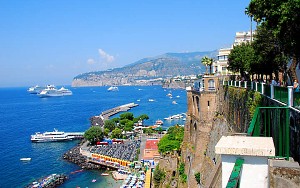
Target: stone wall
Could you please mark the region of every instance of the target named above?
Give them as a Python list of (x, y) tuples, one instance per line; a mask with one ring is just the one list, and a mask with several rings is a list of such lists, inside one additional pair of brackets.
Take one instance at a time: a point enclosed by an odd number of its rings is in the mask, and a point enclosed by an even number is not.
[(289, 168), (275, 167), (271, 167), (270, 170), (270, 188), (279, 188), (283, 187), (290, 188), (299, 188), (300, 186), (300, 169), (298, 168)]

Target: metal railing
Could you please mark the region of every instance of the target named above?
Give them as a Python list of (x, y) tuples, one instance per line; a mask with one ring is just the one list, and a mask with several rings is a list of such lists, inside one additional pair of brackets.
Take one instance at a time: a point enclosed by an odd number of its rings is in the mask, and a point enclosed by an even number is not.
[[(276, 100), (287, 105), (283, 107), (257, 107), (255, 111), (247, 132), (247, 135), (250, 136), (272, 137), (274, 142), (275, 149), (275, 153), (276, 157), (284, 158), (288, 160), (291, 154), (290, 145), (295, 139), (291, 139), (290, 132), (290, 107), (294, 107), (300, 109), (300, 92), (294, 92), (292, 86), (287, 87), (283, 87), (254, 82), (248, 82), (241, 84), (232, 84), (232, 81), (223, 81), (223, 85), (227, 86), (238, 87), (245, 89), (251, 89), (260, 93), (263, 95)], [(227, 184), (227, 188), (239, 187), (240, 177), (244, 160), (238, 158), (235, 164), (230, 177)], [(297, 158), (297, 153), (291, 156)]]
[(264, 137), (272, 137), (274, 142), (275, 150), (275, 155), (279, 157), (283, 157), (284, 158), (289, 159), (290, 155), (290, 111), (289, 107), (257, 107), (247, 132), (247, 136)]
[(279, 101), (287, 105), (287, 106), (296, 108), (300, 109), (300, 92), (296, 92), (294, 91), (292, 86), (284, 87), (272, 85), (267, 85), (269, 84), (255, 82), (247, 81), (234, 81), (230, 80), (228, 81), (223, 81), (223, 85), (226, 86), (238, 87), (248, 89), (252, 89), (250, 90), (256, 91), (272, 99), (278, 100)]
[(237, 158), (234, 166), (230, 176), (229, 179), (228, 184), (227, 182), (226, 188), (234, 188), (239, 187), (241, 173), (244, 161), (245, 160), (241, 158)]

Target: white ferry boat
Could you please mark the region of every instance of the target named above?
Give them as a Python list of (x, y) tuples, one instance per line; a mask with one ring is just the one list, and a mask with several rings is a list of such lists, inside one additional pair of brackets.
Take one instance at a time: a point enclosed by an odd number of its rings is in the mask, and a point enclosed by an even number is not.
[(72, 95), (72, 91), (69, 90), (63, 87), (60, 89), (55, 89), (57, 88), (53, 85), (47, 85), (47, 88), (41, 91), (38, 95), (40, 97), (56, 97), (63, 96)]
[(32, 87), (31, 87), (26, 91), (31, 94), (36, 94), (40, 93), (44, 88), (45, 90), (45, 87), (42, 87), (37, 85)]
[(53, 129), (55, 130), (51, 132), (40, 133), (38, 132), (33, 135), (31, 135), (31, 141), (34, 142), (51, 142), (62, 141), (66, 141), (74, 139), (75, 137), (65, 133), (66, 132), (58, 131), (57, 129)]

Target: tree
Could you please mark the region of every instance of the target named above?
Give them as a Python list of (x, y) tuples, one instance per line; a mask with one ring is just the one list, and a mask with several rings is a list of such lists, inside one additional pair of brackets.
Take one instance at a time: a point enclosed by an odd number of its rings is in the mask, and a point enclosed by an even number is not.
[(228, 57), (228, 65), (229, 63), (228, 69), (235, 72), (240, 72), (241, 77), (242, 76), (246, 76), (246, 74), (252, 71), (251, 67), (255, 64), (255, 55), (253, 47), (250, 43), (242, 43), (242, 44), (234, 46), (230, 53)]
[(86, 132), (85, 130), (84, 137), (84, 138), (88, 140), (88, 142), (89, 140), (91, 144), (95, 144), (97, 141), (101, 141), (103, 139), (104, 135), (102, 131), (101, 127), (97, 126), (94, 126), (90, 127)]
[(104, 135), (107, 136), (109, 135), (109, 132), (112, 132), (108, 129), (106, 127), (104, 130)]
[(121, 120), (126, 119), (131, 120), (131, 122), (134, 118), (133, 113), (129, 112), (128, 112), (121, 114), (120, 117)]
[(168, 130), (167, 134), (163, 136), (160, 140), (158, 144), (158, 148), (159, 152), (164, 153), (170, 152), (176, 150), (180, 150), (180, 147), (183, 140), (184, 132), (184, 128), (177, 125), (175, 126), (171, 126)]
[(145, 114), (143, 114), (139, 116), (138, 119), (138, 120), (142, 119), (140, 120), (148, 120), (149, 118), (149, 116)]
[(205, 73), (207, 74), (208, 65), (210, 68), (210, 73), (208, 74), (211, 74), (211, 68), (213, 61), (213, 59), (206, 56), (205, 56), (201, 59), (202, 65), (203, 63), (206, 67), (206, 72)]
[(110, 132), (115, 129), (116, 126), (114, 121), (110, 120), (106, 120), (104, 124), (104, 128), (107, 129), (105, 128), (109, 129)]
[(284, 55), (280, 50), (280, 43), (278, 39), (273, 36), (271, 31), (266, 28), (265, 25), (261, 25), (257, 27), (256, 37), (253, 43), (252, 42), (255, 53), (256, 61), (257, 59), (256, 66), (251, 67), (253, 73), (260, 74), (270, 75), (270, 78), (272, 78), (272, 73), (275, 73), (275, 75), (278, 75), (278, 71), (280, 71), (284, 72), (287, 64), (287, 59)]
[(118, 128), (115, 128), (112, 132), (111, 137), (114, 138), (122, 138), (122, 130)]
[(248, 11), (247, 14), (253, 16), (255, 21), (256, 21), (271, 31), (273, 37), (277, 38), (279, 41), (280, 49), (284, 54), (292, 59), (292, 63), (289, 69), (289, 74), (292, 79), (297, 79), (296, 71), (296, 67), (300, 60), (300, 5), (299, 0), (284, 0), (270, 1), (266, 2), (265, 0), (251, 0), (247, 8)]

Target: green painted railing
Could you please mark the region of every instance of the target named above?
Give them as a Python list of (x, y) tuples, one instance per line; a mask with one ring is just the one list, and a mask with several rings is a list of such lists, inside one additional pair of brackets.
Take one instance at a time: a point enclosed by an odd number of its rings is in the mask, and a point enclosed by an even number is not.
[(227, 188), (234, 188), (239, 187), (241, 173), (244, 161), (245, 160), (241, 158), (237, 158), (234, 167), (232, 171), (226, 187)]
[(262, 84), (259, 84), (258, 82), (257, 87), (257, 91), (261, 93), (262, 93)]
[[(241, 88), (251, 89), (252, 84), (253, 86), (252, 90), (256, 91), (256, 86), (257, 88), (257, 92), (261, 93), (266, 96), (272, 98), (271, 89), (271, 85), (270, 85), (259, 83), (256, 84), (256, 82), (247, 81), (246, 88), (245, 86), (245, 82), (241, 82)], [(288, 88), (286, 87), (277, 86), (273, 86), (274, 89), (273, 94), (274, 94), (273, 98), (279, 101), (288, 105)], [(300, 109), (300, 92), (295, 92), (294, 90), (293, 95), (293, 107)], [(228, 81), (224, 81), (223, 84), (224, 86), (228, 86), (239, 87), (239, 83), (237, 80), (236, 83), (230, 80)]]
[(264, 94), (267, 96), (271, 97), (271, 86), (269, 85), (264, 84)]
[(288, 103), (288, 88), (286, 87), (274, 86), (274, 98), (286, 104)]
[(257, 107), (247, 132), (247, 136), (252, 136), (271, 137), (273, 138), (275, 149), (275, 155), (281, 157), (288, 159), (290, 156), (290, 127), (289, 129), (290, 121), (290, 109), (287, 107)]

